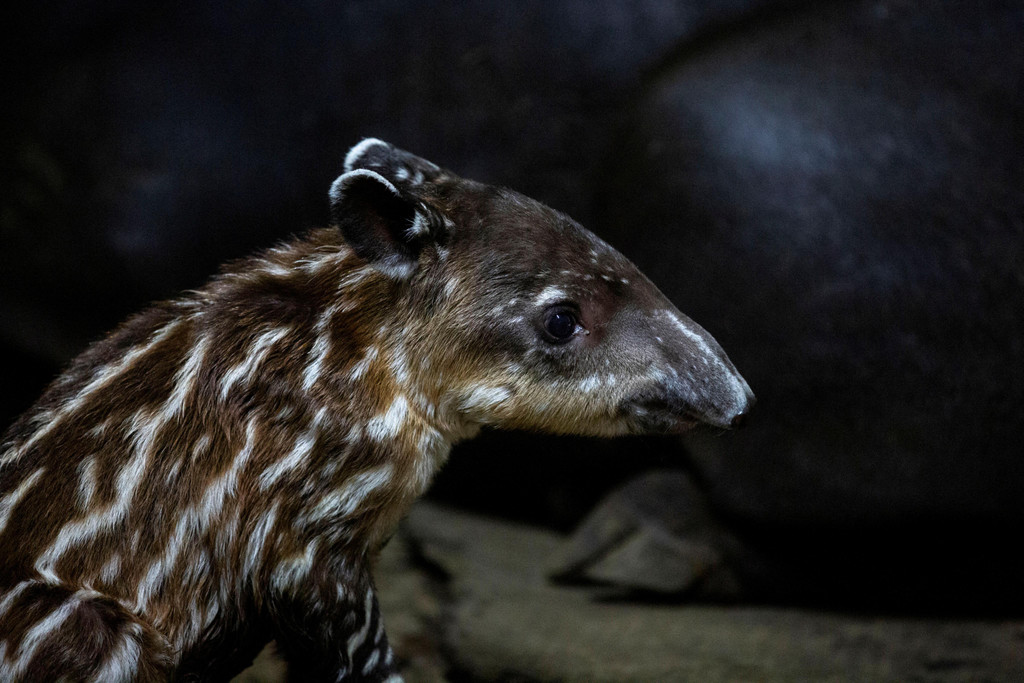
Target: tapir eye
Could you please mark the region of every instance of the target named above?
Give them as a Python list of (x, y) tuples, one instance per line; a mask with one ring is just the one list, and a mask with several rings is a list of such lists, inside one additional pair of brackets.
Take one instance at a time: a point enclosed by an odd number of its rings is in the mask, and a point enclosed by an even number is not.
[(573, 337), (579, 326), (577, 312), (566, 306), (554, 306), (545, 312), (543, 320), (543, 330), (547, 340), (554, 343), (565, 343)]

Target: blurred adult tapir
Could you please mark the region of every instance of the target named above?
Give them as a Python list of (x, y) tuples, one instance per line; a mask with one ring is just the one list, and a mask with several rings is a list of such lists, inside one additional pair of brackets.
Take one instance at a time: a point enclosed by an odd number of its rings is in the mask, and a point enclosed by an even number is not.
[(716, 320), (715, 332), (757, 389), (763, 409), (756, 422), (730, 442), (708, 437), (689, 445), (695, 471), (716, 509), (727, 515), (764, 554), (745, 567), (788, 596), (827, 594), (852, 606), (883, 603), (930, 610), (1024, 608), (1020, 538), (1024, 538), (1024, 411), (1024, 101), (1020, 75), (1024, 14), (947, 7), (932, 10), (891, 3), (852, 3), (758, 26), (694, 54), (684, 53), (659, 70), (618, 144), (627, 158), (613, 168), (599, 193), (603, 232), (615, 239), (644, 234), (632, 255), (699, 319)]
[(630, 13), (602, 13), (600, 4), (536, 0), (511, 9), (435, 7), (396, 0), (373, 7), (298, 5), (284, 17), (267, 5), (241, 16), (196, 2), (151, 11), (89, 2), (5, 25), (22, 57), (3, 74), (10, 114), (0, 131), (4, 162), (0, 262), (0, 373), (5, 427), (72, 353), (143, 303), (197, 283), (216, 263), (274, 239), (275, 226), (322, 223), (321, 183), (353, 138), (378, 135), (486, 181), (517, 187), (573, 215), (618, 246), (727, 348), (761, 400), (748, 427), (728, 437), (613, 444), (522, 438), (513, 452), (497, 452), (493, 441), (457, 453), (437, 483), (436, 495), (471, 506), (569, 529), (605, 490), (652, 465), (686, 469), (699, 486), (674, 489), (707, 499), (707, 516), (681, 500), (676, 508), (728, 531), (705, 534), (676, 519), (665, 527), (717, 550), (737, 595), (935, 610), (1024, 610), (1024, 566), (1015, 558), (1024, 526), (1024, 459), (1020, 456), (1024, 398), (1024, 13), (1013, 3), (686, 1), (655, 0)]

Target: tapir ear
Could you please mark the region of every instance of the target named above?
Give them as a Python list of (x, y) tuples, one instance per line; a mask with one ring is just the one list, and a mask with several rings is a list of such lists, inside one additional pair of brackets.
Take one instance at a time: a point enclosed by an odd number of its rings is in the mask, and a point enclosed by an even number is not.
[(345, 158), (345, 172), (361, 169), (371, 170), (379, 174), (396, 186), (415, 191), (416, 186), (435, 180), (443, 174), (442, 169), (431, 162), (375, 138), (368, 138), (352, 147)]
[(334, 224), (338, 226), (349, 244), (359, 256), (384, 272), (397, 277), (406, 277), (415, 269), (420, 248), (429, 234), (422, 215), (417, 210), (418, 203), (411, 197), (400, 192), (387, 178), (372, 170), (358, 169), (347, 172), (335, 180), (330, 190), (331, 216)]

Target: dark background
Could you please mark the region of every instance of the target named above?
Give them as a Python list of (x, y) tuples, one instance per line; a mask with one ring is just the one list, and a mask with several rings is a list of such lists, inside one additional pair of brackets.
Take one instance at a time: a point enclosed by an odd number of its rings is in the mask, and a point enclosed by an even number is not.
[(761, 559), (742, 571), (748, 598), (882, 609), (998, 613), (1024, 610), (1022, 408), (1024, 397), (1024, 12), (1018, 2), (788, 2), (765, 0), (529, 0), (513, 3), (367, 2), (149, 3), (87, 1), (12, 3), (0, 12), (0, 38), (9, 51), (0, 75), (0, 417), (5, 425), (29, 405), (68, 359), (135, 309), (203, 282), (220, 263), (327, 221), (326, 192), (351, 145), (368, 135), (382, 138), (474, 179), (511, 186), (574, 216), (632, 258), (684, 311), (716, 336), (760, 398), (748, 429), (718, 437), (605, 441), (490, 434), (457, 450), (432, 495), (474, 509), (569, 531), (608, 489), (649, 467), (680, 467), (701, 483), (715, 510)]

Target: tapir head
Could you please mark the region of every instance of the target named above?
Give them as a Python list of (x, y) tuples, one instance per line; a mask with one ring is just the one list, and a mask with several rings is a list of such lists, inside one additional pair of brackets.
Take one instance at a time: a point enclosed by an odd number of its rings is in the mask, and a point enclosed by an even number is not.
[(700, 423), (726, 429), (740, 424), (755, 402), (751, 390), (712, 335), (681, 313), (627, 258), (568, 217), (518, 193), (466, 180), (386, 143), (370, 139), (353, 148), (346, 161), (347, 171), (332, 188), (332, 206), (337, 223), (357, 253), (401, 283), (411, 304), (401, 311), (407, 357), (422, 359), (414, 373), (419, 386), (452, 421), (567, 433), (608, 435), (626, 433), (680, 432)]

